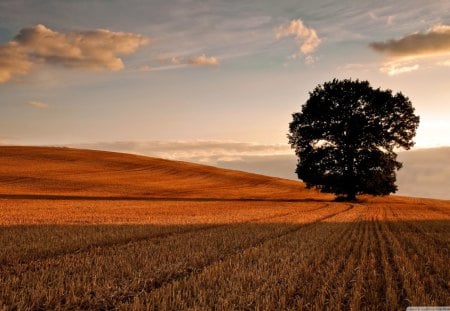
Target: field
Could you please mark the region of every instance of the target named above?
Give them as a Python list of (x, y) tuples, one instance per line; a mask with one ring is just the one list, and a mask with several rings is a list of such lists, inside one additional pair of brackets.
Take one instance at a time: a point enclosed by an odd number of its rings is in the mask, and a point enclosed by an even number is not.
[(411, 305), (434, 306), (450, 305), (450, 202), (393, 196), (382, 198), (362, 197), (359, 203), (333, 203), (333, 197), (308, 190), (298, 182), (193, 164), (115, 153), (58, 148), (0, 147), (0, 309), (124, 309), (177, 310), (181, 309), (256, 310), (290, 309), (295, 310), (351, 309), (398, 310)]

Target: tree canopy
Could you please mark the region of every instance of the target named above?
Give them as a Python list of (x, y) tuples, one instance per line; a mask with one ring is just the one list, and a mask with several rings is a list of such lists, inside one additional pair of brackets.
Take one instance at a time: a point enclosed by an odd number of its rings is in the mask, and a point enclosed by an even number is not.
[(348, 79), (342, 80), (335, 79), (316, 87), (313, 91), (309, 93), (310, 97), (299, 112), (293, 114), (293, 119), (289, 126), (289, 142), (299, 158), (296, 171), (299, 178), (305, 182), (308, 188), (315, 187), (324, 192), (333, 193), (348, 200), (355, 200), (357, 194), (386, 195), (397, 191), (395, 171), (402, 167), (394, 150), (398, 148), (410, 149), (414, 144), (413, 140), (419, 123), (419, 117), (414, 114), (414, 109), (410, 100), (401, 93), (393, 94), (391, 90), (373, 89), (368, 82)]

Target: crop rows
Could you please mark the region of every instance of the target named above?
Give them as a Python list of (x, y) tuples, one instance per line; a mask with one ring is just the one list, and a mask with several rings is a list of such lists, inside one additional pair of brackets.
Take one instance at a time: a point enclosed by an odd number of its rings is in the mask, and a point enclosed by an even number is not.
[[(398, 202), (385, 204), (375, 201), (358, 204), (315, 202), (198, 202), (179, 203), (163, 216), (169, 202), (163, 202), (161, 209), (146, 201), (148, 217), (146, 222), (125, 221), (120, 225), (114, 223), (74, 225), (75, 215), (55, 224), (15, 225), (9, 222), (1, 227), (0, 245), (4, 251), (0, 255), (0, 305), (5, 309), (125, 309), (138, 310), (211, 309), (226, 310), (233, 309), (262, 310), (285, 309), (291, 310), (308, 309), (399, 309), (412, 305), (450, 305), (450, 273), (449, 269), (450, 211), (445, 205), (421, 204), (409, 205)], [(216, 206), (228, 205), (228, 214)], [(101, 212), (105, 208), (99, 201)], [(91, 204), (96, 202), (77, 202)]]

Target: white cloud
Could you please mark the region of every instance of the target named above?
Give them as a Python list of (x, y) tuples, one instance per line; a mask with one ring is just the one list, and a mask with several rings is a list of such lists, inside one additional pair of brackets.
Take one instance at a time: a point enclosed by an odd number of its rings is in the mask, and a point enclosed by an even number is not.
[(214, 56), (210, 56), (203, 54), (196, 56), (185, 58), (178, 56), (172, 56), (168, 54), (160, 54), (157, 59), (160, 63), (164, 64), (168, 64), (175, 65), (179, 67), (188, 65), (197, 66), (218, 66), (219, 62), (218, 58)]
[(410, 65), (405, 65), (401, 63), (389, 63), (384, 65), (380, 68), (380, 72), (388, 74), (390, 76), (399, 75), (399, 74), (411, 72), (419, 69), (419, 65), (418, 64)]
[(44, 109), (49, 107), (48, 103), (43, 102), (39, 101), (32, 101), (28, 102), (28, 104), (29, 105), (35, 108)]
[(0, 45), (0, 83), (10, 80), (15, 76), (28, 74), (36, 64), (56, 64), (65, 67), (117, 71), (124, 68), (123, 60), (118, 56), (133, 54), (139, 46), (149, 43), (149, 39), (141, 35), (130, 33), (112, 31), (104, 29), (99, 29), (90, 31), (70, 32), (56, 32), (40, 24), (29, 28), (23, 28), (13, 40), (5, 44)]
[(213, 56), (207, 56), (204, 54), (201, 55), (193, 58), (191, 58), (188, 63), (196, 66), (217, 66), (219, 63), (217, 58)]
[(276, 33), (276, 38), (279, 39), (290, 36), (294, 37), (299, 49), (299, 54), (306, 55), (313, 53), (317, 48), (321, 42), (321, 39), (319, 38), (315, 29), (305, 26), (301, 18), (296, 20), (292, 20), (288, 23), (284, 24), (277, 28)]
[(386, 26), (390, 26), (393, 24), (396, 17), (395, 15), (387, 15), (387, 16), (383, 14), (380, 16), (379, 16), (374, 12), (372, 11), (368, 13), (368, 15), (370, 18), (372, 20), (376, 22), (383, 22)]
[(446, 60), (436, 63), (441, 66), (445, 66), (450, 67), (450, 59)]
[(120, 141), (116, 142), (105, 142), (82, 144), (73, 146), (78, 147), (126, 152), (171, 159), (183, 160), (196, 162), (200, 161), (204, 163), (215, 164), (221, 159), (239, 158), (243, 156), (255, 156), (285, 154), (293, 154), (290, 146), (286, 144), (260, 144), (240, 142), (214, 141), (161, 141), (145, 142)]
[(317, 58), (311, 55), (307, 55), (305, 58), (305, 63), (309, 65), (315, 63), (317, 59)]

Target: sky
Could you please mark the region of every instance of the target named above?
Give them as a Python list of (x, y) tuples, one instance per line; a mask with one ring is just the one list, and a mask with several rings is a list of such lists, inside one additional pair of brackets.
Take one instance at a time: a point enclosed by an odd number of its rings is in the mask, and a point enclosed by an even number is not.
[(415, 140), (417, 148), (450, 146), (450, 1), (417, 0), (379, 1), (352, 0), (334, 1), (271, 1), (267, 0), (239, 1), (178, 0), (78, 1), (49, 1), (0, 0), (0, 144), (87, 146), (93, 148), (115, 150), (150, 150), (149, 154), (216, 164), (218, 160), (234, 160), (244, 156), (283, 156), (291, 153), (286, 137), (292, 113), (299, 111), (316, 85), (337, 78), (368, 80), (374, 88), (390, 89), (408, 96), (421, 119)]

